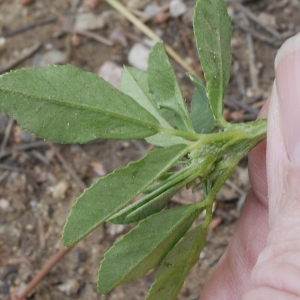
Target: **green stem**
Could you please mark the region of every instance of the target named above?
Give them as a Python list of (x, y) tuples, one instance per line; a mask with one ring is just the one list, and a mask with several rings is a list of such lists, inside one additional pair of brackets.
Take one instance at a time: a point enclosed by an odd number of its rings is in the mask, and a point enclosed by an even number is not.
[(226, 128), (228, 124), (231, 124), (229, 123), (224, 119), (223, 115), (220, 116), (222, 117), (219, 117), (216, 121), (217, 125), (222, 127)]
[(164, 128), (166, 127), (157, 126), (158, 131), (171, 135), (181, 137), (187, 140), (192, 141), (198, 141), (202, 138), (203, 134), (199, 134), (192, 132), (188, 132), (174, 129)]
[(216, 181), (208, 195), (204, 201), (199, 203), (199, 208), (203, 207), (204, 204), (206, 207), (206, 219), (204, 225), (205, 227), (209, 226), (210, 223), (212, 219), (212, 209), (213, 203), (217, 194), (220, 190), (226, 181), (231, 175), (235, 169), (237, 164), (243, 156), (242, 154), (236, 154), (231, 157), (228, 164), (228, 169), (225, 169), (223, 172)]
[(213, 211), (213, 205), (211, 204), (209, 205), (207, 205), (206, 208), (206, 215), (205, 222), (203, 224), (204, 228), (207, 228), (210, 224), (212, 220), (213, 213), (212, 209)]
[(190, 152), (197, 149), (206, 144), (221, 142), (224, 144), (228, 141), (230, 141), (230, 144), (236, 144), (240, 141), (245, 140), (250, 140), (250, 141), (254, 140), (259, 141), (266, 136), (267, 126), (267, 119), (262, 119), (257, 121), (241, 124), (231, 124), (225, 131), (221, 131), (216, 133), (208, 134), (198, 134), (198, 141), (189, 146), (189, 150)]

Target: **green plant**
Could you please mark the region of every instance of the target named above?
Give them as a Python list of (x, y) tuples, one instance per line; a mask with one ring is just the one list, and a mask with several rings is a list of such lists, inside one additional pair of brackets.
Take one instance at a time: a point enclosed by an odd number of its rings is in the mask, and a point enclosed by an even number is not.
[[(32, 68), (13, 71), (0, 77), (0, 108), (17, 120), (22, 127), (47, 140), (53, 140), (63, 143), (85, 143), (98, 138), (109, 139), (136, 139), (145, 138), (147, 142), (160, 147), (141, 159), (100, 179), (83, 193), (74, 204), (64, 228), (62, 240), (66, 247), (73, 246), (104, 222), (123, 224), (140, 222), (137, 226), (111, 247), (101, 263), (98, 278), (98, 292), (105, 294), (117, 286), (132, 281), (160, 264), (156, 279), (146, 299), (175, 299), (184, 281), (185, 276), (197, 261), (205, 244), (207, 228), (211, 221), (213, 202), (217, 193), (231, 174), (242, 157), (266, 136), (266, 120), (237, 124), (227, 123), (223, 117), (223, 99), (230, 77), (231, 56), (230, 51), (231, 23), (224, 0), (198, 0), (195, 8), (194, 25), (196, 44), (206, 81), (206, 88), (196, 74), (188, 74), (195, 87), (190, 114), (181, 93), (172, 68), (161, 43), (155, 44), (149, 57), (147, 73), (131, 68), (124, 68), (120, 92), (95, 75), (70, 66), (50, 66), (42, 69)], [(202, 185), (206, 198), (202, 202), (164, 210), (173, 195), (184, 186), (194, 188)], [(193, 223), (204, 209), (206, 213), (205, 222), (190, 229)], [(142, 199), (130, 204), (139, 194), (145, 194)], [(173, 166), (179, 166), (179, 171), (174, 170)]]

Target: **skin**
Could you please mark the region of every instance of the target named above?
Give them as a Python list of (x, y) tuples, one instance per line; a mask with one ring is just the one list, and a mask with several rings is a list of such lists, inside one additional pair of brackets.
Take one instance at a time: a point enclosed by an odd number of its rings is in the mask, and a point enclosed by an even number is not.
[(252, 150), (249, 156), (249, 172), (252, 188), (247, 197), (233, 236), (227, 250), (220, 260), (201, 294), (201, 300), (235, 300), (300, 299), (300, 33), (284, 43), (277, 55), (275, 62), (276, 76), (272, 92), (260, 114), (260, 118), (268, 117), (268, 127), (267, 142), (262, 143)]

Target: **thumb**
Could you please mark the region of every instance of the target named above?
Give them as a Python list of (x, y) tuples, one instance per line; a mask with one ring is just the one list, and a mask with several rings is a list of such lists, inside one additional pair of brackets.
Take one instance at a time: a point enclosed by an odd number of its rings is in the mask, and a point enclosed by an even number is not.
[(268, 112), (267, 164), (268, 195), (269, 203), (269, 232), (265, 248), (260, 254), (256, 264), (252, 271), (251, 278), (254, 288), (245, 295), (243, 299), (282, 299), (299, 299), (300, 293), (300, 179), (300, 33), (286, 42), (279, 51), (275, 60), (276, 76)]

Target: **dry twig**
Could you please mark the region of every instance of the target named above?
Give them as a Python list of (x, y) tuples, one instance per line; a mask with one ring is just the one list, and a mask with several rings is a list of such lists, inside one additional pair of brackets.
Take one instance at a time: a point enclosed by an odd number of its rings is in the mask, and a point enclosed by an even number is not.
[(5, 152), (5, 149), (7, 145), (9, 137), (11, 133), (14, 122), (15, 121), (11, 118), (9, 118), (9, 120), (5, 130), (4, 137), (1, 144), (0, 150), (1, 152)]
[(80, 35), (93, 39), (101, 43), (106, 45), (107, 46), (112, 46), (113, 44), (113, 42), (103, 37), (98, 34), (89, 31), (81, 30), (73, 30), (72, 32), (77, 34)]
[(25, 290), (22, 293), (17, 299), (18, 300), (22, 300), (26, 298), (31, 292), (43, 279), (61, 259), (73, 249), (74, 248), (65, 249), (67, 248), (62, 247), (44, 266), (34, 278), (27, 286)]
[(247, 33), (250, 33), (253, 37), (275, 47), (279, 47), (278, 46), (280, 42), (277, 42), (277, 41), (262, 34), (253, 29), (248, 26), (247, 26), (240, 24), (235, 23), (235, 26), (233, 27), (241, 29)]
[(14, 146), (12, 150), (15, 151), (25, 151), (41, 147), (45, 146), (49, 146), (48, 143), (49, 142), (41, 141), (35, 141), (35, 142), (24, 144), (25, 145)]
[[(26, 298), (34, 289), (47, 275), (59, 262), (62, 259), (73, 249), (73, 247), (66, 249), (65, 247), (61, 247), (61, 249), (53, 256), (50, 259), (43, 267), (28, 285), (24, 291), (16, 300), (22, 300)], [(67, 163), (54, 144), (49, 142), (48, 144), (54, 152), (57, 157), (61, 162), (65, 168), (77, 183), (79, 187), (80, 187), (83, 191), (86, 187), (85, 183), (79, 178), (75, 172)], [(40, 239), (41, 247), (43, 244), (43, 238), (42, 225), (40, 225)]]
[(76, 182), (79, 187), (83, 190), (87, 188), (86, 184), (81, 180), (73, 169), (74, 168), (70, 167), (66, 161), (57, 148), (58, 147), (55, 147), (53, 143), (49, 142), (48, 144), (62, 164), (67, 172), (69, 173)]
[[(147, 26), (130, 12), (119, 2), (115, 0), (106, 0), (106, 3), (107, 2), (118, 11), (132, 23), (141, 31), (154, 41), (159, 42), (161, 42), (161, 38), (157, 35)], [(167, 53), (182, 67), (187, 71), (196, 74), (196, 71), (181, 58), (174, 50), (174, 49), (169, 46), (165, 44), (164, 46)]]
[(245, 194), (245, 191), (244, 191), (237, 186), (234, 182), (228, 179), (225, 183), (226, 184), (239, 194), (242, 196)]
[(9, 175), (9, 171), (4, 171), (4, 172), (0, 174), (0, 183)]
[[(77, 12), (80, 5), (81, 0), (73, 0), (72, 6), (70, 10), (69, 21), (69, 28), (73, 28), (76, 20), (76, 16), (75, 18), (76, 12)], [(65, 63), (68, 63), (70, 59), (72, 52), (72, 44), (71, 39), (72, 39), (70, 31), (68, 31), (67, 37), (65, 42), (66, 44), (66, 50)]]
[(230, 96), (226, 96), (225, 100), (225, 104), (231, 106), (232, 106), (236, 108), (241, 108), (248, 112), (256, 115), (257, 116), (259, 112), (259, 110), (253, 107), (248, 104), (241, 101), (236, 100), (235, 98)]
[[(255, 62), (255, 56), (253, 42), (252, 36), (250, 33), (246, 33), (246, 39), (248, 48), (249, 58), (249, 69), (250, 73), (251, 83), (252, 88), (256, 95), (259, 91), (258, 76), (258, 71)], [(249, 26), (249, 22), (247, 16), (244, 14), (243, 16), (246, 26)]]
[(43, 249), (45, 248), (45, 236), (43, 223), (42, 218), (39, 214), (37, 219), (38, 223), (37, 221), (38, 232), (40, 248)]
[(32, 177), (35, 179), (36, 178), (36, 174), (33, 171), (25, 169), (13, 167), (1, 164), (0, 165), (0, 169), (4, 169), (4, 170), (16, 172), (23, 173)]
[(256, 15), (255, 15), (249, 10), (244, 6), (241, 4), (236, 2), (235, 4), (237, 8), (245, 14), (248, 18), (256, 23), (261, 27), (267, 32), (273, 36), (277, 39), (281, 39), (281, 35), (275, 30), (269, 27), (262, 23)]
[(5, 73), (3, 72), (9, 71), (14, 67), (33, 54), (41, 47), (41, 43), (37, 42), (31, 47), (23, 50), (18, 58), (10, 61), (0, 69), (0, 74)]
[(57, 18), (58, 17), (52, 17), (39, 21), (33, 23), (19, 28), (11, 31), (4, 32), (2, 35), (2, 37), (6, 38), (11, 37), (15, 35), (19, 34), (32, 29), (38, 26), (39, 26), (51, 23), (56, 22)]

